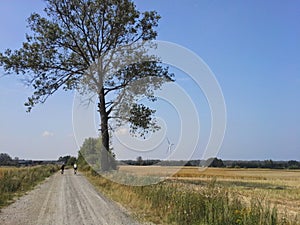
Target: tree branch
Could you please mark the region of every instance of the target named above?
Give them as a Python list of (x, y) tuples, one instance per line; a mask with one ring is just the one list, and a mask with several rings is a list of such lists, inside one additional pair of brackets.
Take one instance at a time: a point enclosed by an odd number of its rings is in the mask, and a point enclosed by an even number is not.
[[(74, 35), (69, 23), (65, 20), (64, 16), (65, 16), (61, 10), (60, 10), (58, 5), (56, 1), (54, 4), (56, 8), (56, 10), (58, 13), (62, 21), (67, 28), (74, 42), (76, 47), (78, 48), (79, 52), (79, 54), (84, 60), (87, 64), (89, 66), (90, 66), (90, 62), (85, 55), (83, 51), (79, 45), (77, 39)], [(73, 52), (73, 49), (69, 49), (72, 50)]]

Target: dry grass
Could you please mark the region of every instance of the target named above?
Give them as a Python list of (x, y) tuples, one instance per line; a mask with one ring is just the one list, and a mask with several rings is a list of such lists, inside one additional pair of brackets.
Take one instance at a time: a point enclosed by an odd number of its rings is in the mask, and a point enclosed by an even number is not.
[(0, 208), (9, 204), (13, 201), (15, 197), (20, 196), (27, 191), (32, 189), (33, 187), (59, 169), (58, 167), (53, 165), (48, 166), (39, 166), (22, 168), (8, 167), (0, 167)]
[(139, 175), (153, 175), (169, 177), (197, 178), (197, 177), (201, 178), (205, 177), (206, 178), (216, 177), (221, 178), (244, 179), (267, 180), (273, 179), (296, 180), (300, 181), (300, 170), (282, 170), (260, 169), (243, 169), (221, 168), (216, 168), (182, 167), (153, 166), (152, 166), (120, 166), (120, 171), (128, 172), (133, 173)]
[[(251, 184), (246, 180), (235, 179), (237, 175), (230, 175), (231, 178), (225, 177), (221, 169), (210, 169), (205, 172), (207, 176), (203, 176), (203, 170), (198, 176), (194, 168), (185, 168), (178, 172), (176, 176), (184, 174), (190, 174), (190, 177), (174, 177), (174, 172), (179, 168), (169, 167), (138, 167), (121, 167), (119, 172), (110, 173), (111, 178), (119, 178), (111, 180), (117, 180), (122, 183), (123, 178), (131, 181), (143, 179), (142, 175), (151, 176), (159, 176), (168, 178), (163, 182), (157, 184), (142, 186), (136, 186), (124, 185), (117, 183), (98, 175), (92, 171), (85, 173), (90, 181), (106, 195), (128, 208), (137, 217), (143, 221), (150, 221), (156, 224), (178, 224), (182, 225), (201, 224), (212, 225), (255, 224), (274, 225), (278, 224), (293, 225), (299, 224), (297, 218), (293, 215), (283, 212), (278, 214), (277, 207), (266, 198), (259, 193), (252, 192), (257, 185), (259, 191), (269, 187), (273, 187), (272, 184), (263, 183), (267, 181), (263, 179), (255, 179)], [(221, 173), (222, 177), (222, 182), (215, 179), (211, 179), (212, 174)]]
[(163, 177), (174, 182), (180, 183), (184, 184), (184, 188), (198, 190), (204, 185), (212, 179), (216, 179), (219, 186), (225, 187), (237, 192), (246, 200), (254, 197), (267, 199), (273, 204), (277, 206), (280, 213), (286, 213), (291, 216), (299, 215), (300, 209), (300, 170), (289, 170), (253, 169), (209, 168), (206, 169), (194, 167), (169, 167), (153, 166), (149, 167), (139, 166), (121, 166), (120, 171), (142, 176), (149, 176), (153, 175)]
[(16, 168), (14, 167), (0, 167), (0, 179), (4, 176), (6, 172), (16, 170)]

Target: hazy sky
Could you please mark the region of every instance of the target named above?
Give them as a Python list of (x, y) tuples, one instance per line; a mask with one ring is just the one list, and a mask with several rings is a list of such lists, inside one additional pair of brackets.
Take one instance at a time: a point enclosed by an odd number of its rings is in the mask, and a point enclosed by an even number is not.
[[(293, 159), (300, 160), (300, 26), (300, 1), (245, 1), (155, 0), (148, 1), (138, 0), (136, 3), (140, 10), (157, 10), (162, 17), (158, 30), (158, 40), (173, 42), (191, 50), (203, 59), (213, 72), (223, 92), (227, 110), (227, 128), (223, 144), (217, 156), (226, 159), (265, 159), (286, 160)], [(61, 91), (49, 98), (46, 104), (35, 107), (32, 112), (28, 114), (23, 104), (32, 91), (23, 85), (19, 78), (13, 76), (0, 77), (0, 103), (1, 107), (0, 126), (0, 152), (5, 152), (14, 157), (40, 159), (56, 159), (60, 156), (66, 154), (77, 155), (78, 147), (74, 138), (72, 120), (72, 109), (74, 93)], [(26, 18), (33, 12), (42, 12), (44, 5), (43, 1), (33, 0), (1, 0), (0, 5), (0, 52), (7, 48), (15, 49), (20, 47), (26, 31)], [(199, 114), (199, 121), (201, 125), (200, 141), (199, 146), (205, 147), (209, 135), (210, 117), (209, 109), (203, 94), (186, 74), (171, 68), (178, 76), (177, 83), (189, 94)], [(158, 116), (163, 117), (166, 125), (171, 125), (167, 133), (163, 134), (177, 145), (181, 130), (176, 130), (174, 123), (178, 123), (178, 112), (163, 100), (155, 104), (158, 108)], [(165, 137), (160, 151), (166, 151), (168, 145)], [(126, 158), (126, 154), (119, 153), (119, 158)], [(200, 157), (202, 153), (196, 152), (194, 158)]]

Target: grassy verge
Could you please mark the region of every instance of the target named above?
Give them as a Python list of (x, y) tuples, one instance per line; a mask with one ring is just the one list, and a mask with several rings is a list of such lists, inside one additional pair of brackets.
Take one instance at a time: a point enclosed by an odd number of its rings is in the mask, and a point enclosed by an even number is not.
[[(225, 187), (218, 186), (214, 180), (201, 185), (198, 190), (190, 189), (184, 184), (172, 181), (166, 181), (155, 185), (143, 186), (128, 186), (115, 183), (91, 172), (87, 172), (86, 175), (91, 182), (104, 194), (128, 208), (141, 220), (154, 222), (156, 224), (204, 225), (247, 225), (256, 224), (267, 225), (284, 224), (288, 225), (293, 224), (297, 224), (296, 218), (289, 218), (286, 216), (278, 215), (276, 206), (272, 205), (267, 201), (256, 197), (244, 199), (239, 193)], [(138, 179), (124, 173), (121, 177), (131, 180)], [(115, 175), (120, 177), (120, 174)]]
[(57, 166), (50, 165), (48, 166), (40, 166), (21, 168), (0, 168), (0, 208), (1, 208), (11, 203), (15, 197), (19, 196), (32, 189), (36, 185), (46, 178), (58, 170)]

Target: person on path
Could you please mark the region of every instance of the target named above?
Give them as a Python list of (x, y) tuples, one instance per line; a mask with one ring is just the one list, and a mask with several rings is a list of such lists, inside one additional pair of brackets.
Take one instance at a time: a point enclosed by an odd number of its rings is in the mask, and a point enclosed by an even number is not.
[(65, 164), (62, 164), (61, 169), (61, 174), (65, 173), (64, 172)]
[(74, 170), (74, 174), (77, 174), (77, 164), (75, 162), (73, 166)]

